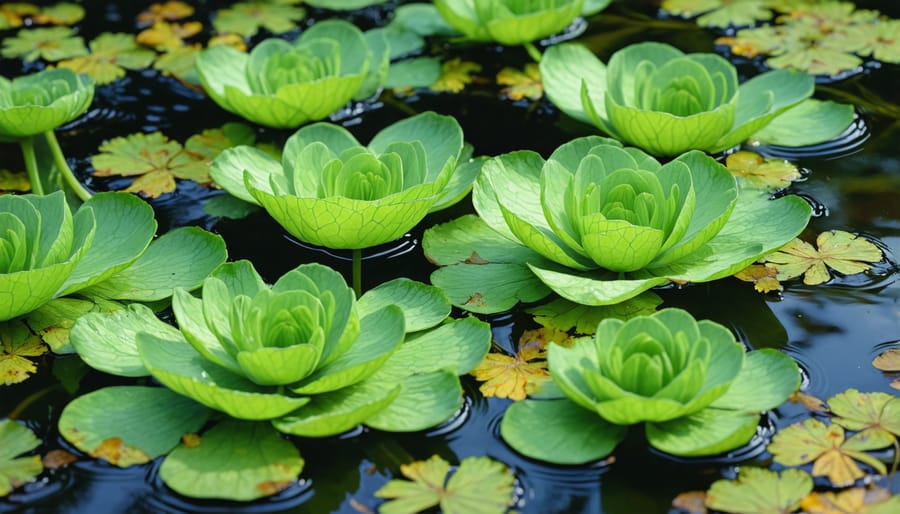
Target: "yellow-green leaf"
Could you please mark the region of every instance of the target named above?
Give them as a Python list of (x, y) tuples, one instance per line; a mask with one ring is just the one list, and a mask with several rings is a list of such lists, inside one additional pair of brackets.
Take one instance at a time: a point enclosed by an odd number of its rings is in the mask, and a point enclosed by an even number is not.
[(52, 62), (87, 54), (88, 52), (81, 37), (76, 35), (73, 29), (66, 27), (54, 27), (50, 28), (22, 29), (13, 37), (3, 38), (3, 48), (0, 55), (7, 58), (21, 58), (27, 62), (42, 59)]
[(183, 2), (170, 0), (163, 3), (154, 3), (136, 17), (139, 24), (152, 24), (158, 21), (172, 21), (177, 20), (191, 16), (194, 12), (194, 8), (188, 4)]
[(31, 189), (31, 185), (26, 173), (22, 172), (15, 172), (5, 169), (0, 169), (0, 192), (5, 191), (27, 192)]
[(878, 433), (878, 437), (882, 437), (891, 440), (900, 434), (900, 398), (890, 394), (878, 392), (862, 393), (855, 389), (849, 389), (830, 398), (827, 401), (835, 417), (831, 420), (849, 430), (860, 431), (860, 435)]
[(739, 151), (726, 156), (726, 166), (733, 175), (737, 177), (744, 185), (755, 188), (770, 190), (776, 190), (785, 188), (802, 176), (796, 166), (788, 161), (780, 159), (766, 159), (757, 153), (748, 151)]
[(39, 455), (16, 458), (17, 456), (32, 450), (40, 445), (40, 441), (29, 429), (13, 420), (0, 420), (0, 497), (6, 496), (14, 488), (24, 483), (32, 481), (43, 469)]
[(804, 275), (804, 284), (813, 285), (827, 282), (831, 277), (828, 267), (845, 275), (860, 273), (869, 269), (872, 264), (883, 259), (882, 251), (875, 245), (864, 238), (844, 231), (833, 230), (819, 234), (816, 241), (818, 249), (799, 239), (795, 239), (777, 251), (767, 256), (765, 260), (776, 268), (778, 272), (777, 276), (778, 280), (787, 280)]
[(815, 492), (808, 495), (800, 502), (800, 508), (807, 514), (887, 514), (900, 511), (900, 496), (894, 496), (886, 489), (878, 487), (867, 488), (857, 487), (837, 492), (828, 491), (823, 493)]
[(743, 281), (754, 283), (754, 289), (759, 292), (764, 293), (784, 290), (777, 278), (778, 273), (776, 268), (772, 265), (756, 264), (751, 265), (737, 273), (733, 276)]
[(153, 51), (139, 46), (135, 41), (133, 35), (121, 33), (102, 33), (89, 44), (91, 54), (60, 61), (57, 66), (71, 69), (76, 72), (87, 74), (99, 85), (107, 84), (125, 76), (126, 69), (136, 70), (145, 68), (151, 64), (156, 55)]
[(798, 506), (802, 498), (812, 491), (813, 481), (807, 473), (796, 469), (787, 469), (780, 474), (770, 470), (754, 467), (742, 467), (737, 480), (719, 480), (713, 483), (707, 493), (706, 506), (719, 511), (746, 514), (777, 514), (793, 512)]
[(21, 320), (12, 320), (0, 323), (0, 385), (10, 385), (24, 381), (37, 370), (36, 365), (29, 357), (37, 357), (46, 353), (48, 349), (38, 336), (34, 335), (26, 325)]
[(539, 68), (536, 63), (527, 63), (522, 71), (511, 67), (505, 67), (497, 74), (496, 79), (497, 84), (507, 86), (501, 90), (502, 94), (511, 99), (516, 101), (526, 98), (530, 100), (539, 100), (544, 94)]
[(441, 75), (430, 87), (431, 90), (439, 92), (446, 91), (454, 93), (462, 91), (468, 84), (472, 83), (474, 79), (473, 75), (482, 69), (481, 65), (473, 62), (464, 61), (459, 58), (455, 58), (443, 63), (441, 67)]

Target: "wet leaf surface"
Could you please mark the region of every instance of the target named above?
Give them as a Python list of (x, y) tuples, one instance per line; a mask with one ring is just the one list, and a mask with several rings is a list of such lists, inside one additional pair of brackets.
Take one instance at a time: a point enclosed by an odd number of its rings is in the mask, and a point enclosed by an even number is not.
[(795, 239), (774, 253), (766, 256), (765, 261), (776, 267), (778, 280), (787, 280), (803, 276), (803, 282), (808, 285), (820, 284), (831, 280), (830, 268), (844, 275), (850, 275), (863, 272), (869, 269), (872, 263), (880, 262), (883, 258), (881, 250), (874, 244), (862, 237), (843, 231), (834, 230), (821, 233), (816, 240), (817, 248), (799, 239)]
[(439, 505), (443, 512), (464, 512), (472, 514), (504, 513), (512, 499), (515, 478), (505, 465), (486, 457), (470, 457), (462, 460), (457, 470), (450, 475), (450, 464), (434, 454), (429, 460), (401, 465), (401, 473), (409, 480), (393, 479), (375, 493), (377, 497), (390, 499), (377, 510), (382, 514), (414, 514)]
[(719, 480), (713, 483), (707, 494), (706, 505), (717, 511), (746, 514), (765, 514), (790, 513), (797, 509), (801, 501), (813, 489), (813, 481), (807, 473), (796, 469), (787, 469), (780, 473), (756, 467), (742, 467), (737, 480)]
[(726, 166), (732, 174), (739, 178), (743, 184), (748, 186), (772, 191), (788, 187), (794, 181), (800, 179), (801, 175), (796, 165), (782, 159), (767, 159), (757, 153), (748, 151), (739, 151), (726, 156)]
[(34, 335), (21, 320), (12, 320), (0, 323), (0, 384), (7, 385), (18, 383), (28, 379), (30, 375), (38, 371), (35, 362), (29, 357), (38, 357), (46, 353), (48, 349), (38, 336)]
[(29, 429), (13, 420), (0, 420), (0, 497), (6, 496), (14, 488), (31, 481), (43, 470), (41, 459), (38, 455), (23, 457), (17, 457), (36, 448), (40, 445), (40, 441)]
[(874, 367), (882, 371), (895, 372), (900, 370), (900, 348), (892, 348), (883, 352), (873, 359), (872, 364)]
[(171, 23), (164, 21), (155, 21), (151, 28), (146, 29), (137, 34), (136, 41), (141, 44), (155, 49), (161, 51), (169, 51), (180, 47), (185, 44), (185, 40), (198, 34), (203, 28), (200, 22), (192, 21), (181, 23)]
[(45, 469), (53, 470), (65, 467), (72, 463), (77, 461), (77, 457), (71, 453), (61, 449), (55, 449), (48, 452), (41, 459), (42, 464)]

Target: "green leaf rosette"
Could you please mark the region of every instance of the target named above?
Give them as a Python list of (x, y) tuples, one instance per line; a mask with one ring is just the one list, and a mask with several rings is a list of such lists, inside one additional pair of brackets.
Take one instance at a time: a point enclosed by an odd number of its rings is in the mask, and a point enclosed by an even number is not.
[(76, 118), (85, 112), (92, 102), (94, 91), (94, 83), (89, 77), (74, 72), (68, 69), (60, 68), (47, 70), (11, 79), (0, 77), (0, 139), (7, 138), (18, 139), (32, 136), (50, 131)]
[[(688, 312), (678, 309), (665, 309), (650, 315), (636, 317), (626, 321), (607, 319), (599, 323), (595, 336), (577, 340), (570, 348), (552, 344), (548, 350), (548, 364), (551, 376), (565, 397), (526, 401), (512, 406), (505, 415), (501, 427), (503, 438), (520, 452), (539, 459), (566, 464), (582, 463), (607, 456), (624, 436), (626, 426), (644, 422), (649, 443), (660, 450), (679, 456), (712, 455), (733, 449), (748, 442), (756, 432), (761, 412), (779, 406), (799, 386), (800, 376), (796, 362), (778, 351), (767, 349), (747, 353), (726, 327), (710, 321), (696, 321)], [(545, 411), (552, 411), (559, 423), (546, 423)]]
[[(501, 270), (483, 271), (488, 266), (501, 267), (507, 283), (517, 285), (515, 295), (523, 294), (527, 284), (536, 280), (571, 301), (586, 305), (610, 305), (626, 300), (648, 289), (669, 282), (706, 282), (734, 274), (765, 254), (787, 243), (804, 229), (812, 211), (800, 197), (789, 196), (773, 200), (754, 190), (740, 189), (726, 167), (698, 151), (687, 152), (664, 165), (636, 148), (623, 148), (617, 141), (591, 136), (574, 140), (559, 147), (546, 161), (532, 151), (515, 152), (489, 159), (474, 186), (473, 201), (482, 223), (497, 233), (487, 238), (480, 229), (469, 239), (445, 236), (455, 227), (472, 223), (464, 217), (425, 233), (423, 244), (427, 257), (445, 267), (432, 274), (433, 283), (451, 292), (452, 301), (463, 308), (479, 307), (477, 303), (463, 300), (499, 294), (501, 284), (492, 283), (491, 290), (476, 289), (499, 275)], [(526, 301), (534, 301), (539, 290), (529, 287)], [(459, 284), (471, 284), (472, 290), (460, 292)], [(471, 263), (473, 252), (485, 262)], [(497, 305), (511, 306), (514, 302), (496, 300)]]
[(284, 148), (281, 163), (256, 148), (245, 146), (228, 149), (215, 159), (210, 173), (216, 182), (236, 197), (261, 206), (290, 233), (302, 241), (336, 249), (361, 249), (392, 241), (405, 234), (429, 213), (446, 207), (459, 200), (470, 188), (479, 167), (473, 163), (457, 167), (463, 151), (463, 133), (454, 118), (428, 112), (400, 121), (380, 131), (367, 146), (363, 146), (345, 129), (335, 124), (319, 123), (302, 128), (289, 138)]
[(295, 128), (309, 121), (323, 119), (355, 97), (365, 82), (373, 57), (363, 33), (350, 23), (340, 20), (328, 20), (317, 23), (305, 30), (294, 44), (278, 38), (265, 39), (247, 54), (225, 45), (208, 48), (199, 54), (196, 63), (199, 79), (210, 97), (224, 109), (261, 125), (278, 128)]
[[(825, 102), (805, 104), (815, 90), (814, 78), (801, 72), (782, 70), (766, 72), (739, 85), (735, 66), (716, 54), (686, 54), (665, 43), (646, 42), (631, 45), (613, 54), (607, 66), (598, 60), (589, 49), (579, 44), (562, 44), (548, 49), (540, 64), (542, 77), (547, 95), (561, 110), (582, 121), (593, 124), (606, 134), (656, 155), (673, 156), (692, 149), (713, 153), (734, 147), (763, 129), (777, 118), (801, 104), (823, 114), (824, 127), (816, 127), (817, 142), (826, 141), (841, 133), (853, 120), (852, 106)], [(772, 142), (787, 146), (800, 146), (812, 143), (804, 139), (795, 143), (789, 138)]]
[(542, 0), (526, 2), (519, 0), (435, 0), (434, 5), (450, 26), (459, 31), (469, 38), (480, 41), (495, 41), (505, 45), (521, 45), (560, 32), (582, 13), (585, 0)]

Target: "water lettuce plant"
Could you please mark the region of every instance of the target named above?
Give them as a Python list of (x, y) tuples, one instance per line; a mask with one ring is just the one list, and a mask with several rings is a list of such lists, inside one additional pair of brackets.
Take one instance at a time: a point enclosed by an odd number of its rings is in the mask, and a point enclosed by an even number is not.
[(299, 130), (286, 141), (280, 163), (261, 150), (248, 146), (240, 146), (226, 150), (213, 162), (211, 175), (216, 182), (236, 197), (261, 206), (290, 233), (302, 241), (331, 248), (355, 250), (354, 285), (358, 286), (361, 249), (396, 240), (417, 224), (427, 214), (454, 204), (467, 193), (478, 171), (477, 163), (458, 166), (463, 156), (463, 131), (454, 118), (427, 112), (400, 121), (379, 131), (367, 146), (361, 145), (353, 135), (341, 126), (327, 123), (312, 124)]
[(278, 128), (295, 128), (309, 121), (323, 119), (355, 97), (363, 86), (371, 67), (376, 67), (371, 50), (362, 32), (351, 23), (340, 20), (325, 20), (307, 28), (293, 44), (278, 38), (265, 39), (246, 54), (226, 45), (215, 46), (201, 51), (196, 60), (197, 73), (201, 83), (212, 99), (224, 109), (261, 125)]
[(610, 2), (586, 2), (582, 0), (543, 0), (527, 2), (516, 0), (435, 0), (434, 5), (450, 26), (472, 39), (480, 41), (495, 41), (505, 45), (522, 45), (555, 34), (571, 24), (574, 19), (581, 14), (587, 3), (593, 12), (599, 11)]
[[(225, 260), (224, 242), (217, 236), (197, 228), (182, 228), (174, 230), (154, 241), (157, 226), (152, 208), (140, 199), (125, 193), (101, 193), (89, 198), (73, 215), (68, 206), (62, 191), (46, 195), (0, 195), (0, 299), (0, 322), (28, 314), (56, 298), (77, 293), (82, 297), (117, 300), (154, 301), (167, 298), (177, 286), (192, 288), (198, 286), (205, 276)], [(179, 269), (179, 263), (186, 263), (185, 269)]]
[(616, 141), (589, 135), (563, 144), (546, 160), (532, 151), (519, 151), (488, 159), (474, 185), (473, 200), (479, 218), (464, 217), (426, 231), (423, 244), (427, 258), (443, 267), (432, 274), (432, 282), (445, 290), (456, 305), (478, 312), (495, 312), (507, 309), (519, 301), (536, 301), (552, 291), (572, 301), (586, 305), (606, 305), (621, 302), (651, 288), (670, 282), (705, 282), (729, 276), (791, 240), (805, 227), (812, 211), (804, 200), (794, 195), (772, 200), (764, 192), (738, 187), (734, 178), (722, 164), (698, 151), (690, 151), (663, 165), (637, 148), (625, 148)]
[(558, 391), (549, 391), (540, 399), (527, 400), (512, 405), (505, 414), (501, 426), (501, 433), (505, 441), (518, 451), (533, 458), (563, 464), (579, 464), (606, 457), (624, 437), (629, 425), (644, 423), (649, 444), (662, 451), (679, 456), (713, 455), (736, 448), (746, 443), (755, 435), (761, 412), (772, 409), (783, 403), (800, 385), (800, 372), (793, 359), (776, 350), (766, 349), (747, 352), (726, 327), (707, 320), (697, 321), (685, 310), (670, 308), (626, 321), (607, 319), (598, 324), (596, 335), (576, 340), (569, 348), (554, 343), (548, 349), (548, 366)]
[(78, 181), (67, 164), (54, 133), (54, 129), (77, 118), (87, 110), (93, 100), (94, 82), (88, 77), (63, 68), (45, 70), (11, 79), (0, 77), (0, 141), (7, 140), (16, 142), (20, 145), (33, 193), (44, 194), (44, 185), (51, 186), (53, 181), (40, 173), (35, 151), (35, 137), (41, 136), (45, 138), (55, 165), (64, 181), (83, 201), (91, 196)]
[[(576, 119), (593, 124), (606, 134), (658, 156), (674, 156), (693, 149), (714, 153), (736, 146), (754, 135), (779, 117), (790, 116), (791, 109), (805, 102), (814, 92), (815, 80), (803, 72), (780, 70), (765, 72), (739, 85), (736, 67), (716, 54), (687, 54), (667, 44), (643, 41), (615, 52), (606, 66), (587, 48), (579, 44), (563, 44), (549, 48), (539, 63), (546, 94), (560, 109)], [(826, 141), (836, 136), (849, 126), (853, 118), (853, 107), (830, 102), (815, 102), (813, 110), (817, 112), (816, 141), (811, 142), (801, 133), (797, 144), (787, 135), (772, 143), (785, 146), (801, 146)]]
[[(257, 422), (282, 432), (305, 437), (322, 437), (340, 434), (360, 424), (388, 431), (419, 431), (449, 420), (462, 404), (462, 390), (458, 376), (472, 370), (489, 350), (491, 335), (489, 325), (474, 318), (447, 320), (451, 305), (439, 289), (402, 278), (384, 283), (357, 300), (338, 272), (319, 264), (301, 264), (268, 286), (247, 260), (224, 264), (205, 280), (199, 298), (184, 289), (177, 289), (171, 302), (178, 329), (159, 320), (148, 308), (137, 305), (115, 313), (92, 313), (80, 318), (72, 329), (71, 341), (81, 357), (94, 368), (120, 376), (151, 376), (180, 396), (231, 416), (214, 427), (237, 446), (251, 447), (256, 444), (238, 420)], [(72, 402), (60, 422), (61, 433), (81, 445), (85, 426), (115, 410), (122, 419), (142, 419), (144, 406), (126, 400), (137, 387), (104, 388), (103, 396)], [(131, 446), (140, 446), (143, 431), (125, 423), (100, 439), (117, 436)], [(158, 430), (179, 431), (179, 415), (164, 416), (165, 404), (159, 406)], [(251, 456), (232, 456), (241, 473), (252, 473)], [(232, 497), (219, 487), (203, 492), (217, 497)]]

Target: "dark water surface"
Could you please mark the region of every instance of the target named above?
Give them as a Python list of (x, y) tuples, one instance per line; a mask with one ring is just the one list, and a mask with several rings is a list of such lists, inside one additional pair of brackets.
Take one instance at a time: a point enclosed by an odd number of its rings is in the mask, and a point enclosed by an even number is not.
[[(367, 430), (323, 440), (293, 438), (307, 462), (300, 481), (272, 498), (248, 504), (191, 500), (174, 494), (157, 477), (158, 463), (121, 469), (85, 457), (59, 437), (54, 424), (63, 406), (74, 396), (122, 380), (91, 371), (73, 396), (58, 386), (55, 374), (78, 373), (77, 357), (42, 358), (38, 375), (22, 384), (0, 388), (0, 418), (15, 413), (46, 440), (40, 453), (60, 447), (82, 457), (76, 464), (51, 472), (0, 501), (0, 512), (91, 514), (96, 513), (222, 512), (357, 513), (378, 508), (373, 493), (399, 471), (399, 465), (437, 454), (454, 463), (468, 456), (486, 455), (510, 465), (518, 478), (517, 511), (530, 514), (667, 512), (673, 496), (690, 489), (705, 490), (715, 479), (734, 476), (737, 463), (769, 464), (765, 447), (774, 431), (806, 417), (805, 409), (789, 403), (766, 418), (749, 446), (715, 459), (679, 460), (650, 451), (637, 428), (614, 454), (614, 461), (574, 467), (550, 466), (519, 456), (499, 438), (499, 422), (508, 401), (482, 398), (470, 377), (464, 379), (467, 403), (456, 419), (428, 433), (399, 435)], [(733, 329), (749, 346), (781, 349), (796, 359), (806, 373), (804, 391), (823, 399), (849, 388), (898, 394), (889, 385), (892, 378), (870, 366), (873, 357), (888, 348), (900, 346), (900, 292), (895, 257), (900, 247), (900, 127), (897, 119), (900, 77), (897, 66), (885, 66), (819, 89), (819, 96), (853, 102), (852, 97), (876, 98), (876, 103), (859, 104), (860, 125), (845, 140), (811, 150), (765, 149), (768, 154), (789, 157), (810, 171), (807, 179), (791, 187), (819, 206), (806, 236), (832, 229), (861, 233), (880, 241), (889, 259), (864, 275), (838, 278), (824, 286), (807, 286), (792, 281), (780, 295), (762, 295), (735, 279), (658, 291), (666, 306), (686, 307), (695, 317), (713, 319)], [(154, 71), (132, 72), (115, 84), (99, 87), (89, 114), (59, 131), (63, 148), (84, 181), (97, 190), (126, 188), (131, 179), (93, 179), (88, 158), (103, 140), (136, 132), (159, 130), (178, 142), (201, 130), (238, 120), (192, 89)], [(556, 113), (550, 104), (501, 101), (496, 85), (476, 85), (460, 95), (426, 93), (402, 100), (387, 92), (360, 115), (341, 114), (336, 118), (363, 141), (387, 125), (413, 112), (432, 110), (456, 116), (478, 155), (493, 155), (517, 149), (533, 149), (547, 155), (562, 142), (594, 131)], [(203, 225), (225, 236), (231, 259), (249, 258), (268, 280), (304, 262), (319, 261), (348, 273), (348, 254), (308, 248), (293, 241), (263, 213), (244, 220), (215, 222), (204, 215), (199, 201), (217, 193), (183, 181), (176, 192), (154, 201), (162, 230), (185, 224)], [(432, 216), (400, 242), (366, 252), (364, 288), (399, 275), (425, 281), (433, 268), (424, 260), (419, 243), (423, 229), (472, 210), (467, 199), (458, 206)], [(582, 38), (605, 60), (618, 48), (642, 39), (669, 41), (687, 51), (710, 51), (715, 35), (688, 24), (647, 25), (628, 32), (621, 20), (604, 23), (601, 13)], [(124, 3), (87, 1), (88, 19), (78, 26), (86, 41), (101, 31), (135, 32), (134, 16), (151, 2)], [(448, 49), (447, 53), (483, 63), (483, 77), (491, 77), (504, 65), (520, 66), (528, 59), (523, 50), (474, 46)], [(491, 318), (496, 344), (509, 350), (522, 332), (533, 326), (519, 310)], [(382, 7), (355, 14), (353, 20), (365, 28), (383, 22), (389, 9)], [(0, 58), (0, 70), (7, 78), (39, 68)], [(0, 144), (0, 167), (20, 168), (16, 147)], [(291, 131), (258, 130), (258, 140), (281, 143)], [(654, 15), (654, 8), (634, 2), (638, 13)], [(634, 17), (634, 13), (616, 5), (609, 13)], [(889, 13), (887, 2), (866, 2)], [(900, 479), (893, 479), (892, 490), (900, 493)], [(326, 14), (312, 9), (312, 18)]]

